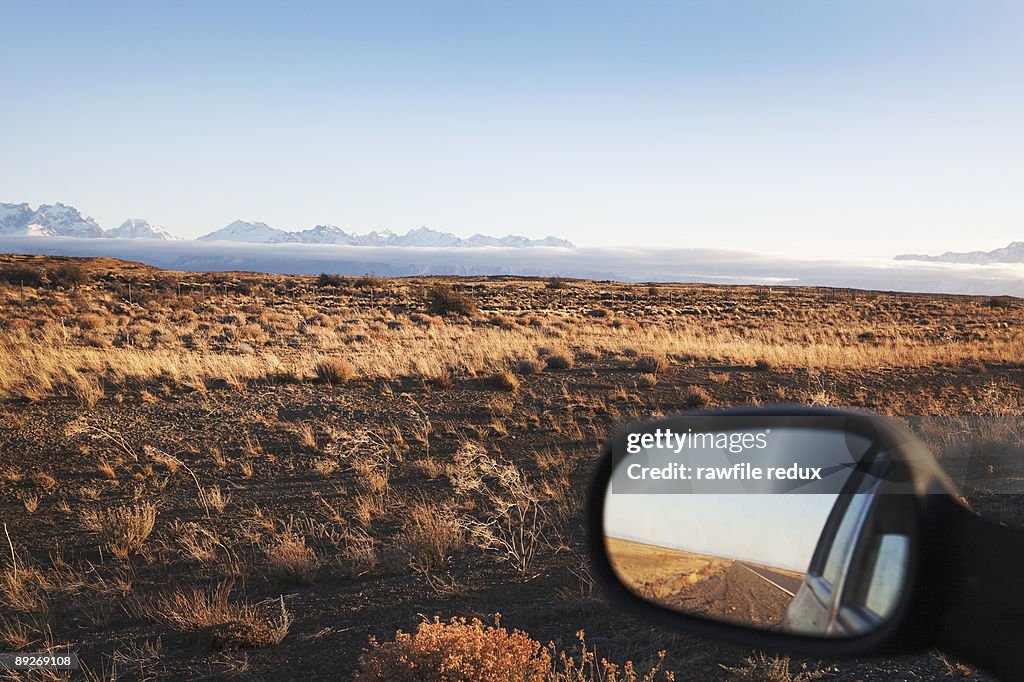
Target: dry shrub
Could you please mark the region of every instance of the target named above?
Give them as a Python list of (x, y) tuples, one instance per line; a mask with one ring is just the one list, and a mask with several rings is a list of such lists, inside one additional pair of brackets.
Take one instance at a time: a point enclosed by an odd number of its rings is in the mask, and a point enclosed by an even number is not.
[(567, 354), (554, 354), (546, 357), (546, 366), (551, 369), (561, 370), (570, 369), (575, 366), (575, 360), (574, 356)]
[[(656, 663), (645, 672), (637, 669), (631, 661), (619, 665), (598, 657), (593, 647), (586, 642), (584, 632), (578, 631), (579, 655), (557, 650), (553, 643), (544, 647), (524, 632), (517, 630), (510, 631), (500, 626), (500, 614), (495, 614), (494, 626), (486, 626), (478, 619), (453, 618), (443, 623), (438, 617), (421, 623), (414, 635), (398, 630), (394, 641), (381, 644), (371, 635), (370, 646), (359, 659), (360, 666), (354, 678), (357, 682), (381, 681), (410, 682), (674, 682), (675, 674), (662, 668), (666, 652), (658, 651)], [(793, 680), (814, 679), (800, 677)]]
[(212, 589), (205, 591), (194, 587), (189, 590), (176, 590), (155, 599), (152, 605), (143, 609), (143, 614), (183, 632), (200, 632), (205, 634), (216, 647), (226, 649), (249, 648), (279, 644), (287, 634), (291, 624), (291, 617), (285, 608), (283, 598), (278, 600), (276, 607), (252, 605), (244, 601), (236, 602), (231, 601), (232, 581), (216, 584)]
[(374, 572), (378, 566), (379, 560), (375, 539), (367, 533), (356, 531), (348, 534), (339, 552), (339, 562), (343, 571), (350, 577), (357, 577)]
[(682, 399), (685, 406), (692, 409), (697, 408), (708, 406), (713, 400), (708, 392), (704, 387), (694, 385), (689, 387), (683, 392)]
[(636, 359), (634, 363), (635, 368), (642, 372), (649, 373), (656, 373), (665, 371), (668, 367), (668, 361), (666, 357), (662, 355), (644, 355)]
[(525, 633), (514, 629), (511, 633), (501, 626), (497, 615), (494, 626), (486, 626), (478, 619), (452, 618), (447, 624), (435, 617), (433, 621), (420, 623), (415, 634), (397, 631), (394, 641), (381, 644), (371, 637), (370, 647), (360, 658), (360, 667), (354, 679), (363, 682), (375, 680), (393, 682), (442, 682), (455, 681), (490, 682), (498, 680), (521, 682), (545, 682), (551, 666), (551, 656), (548, 650)]
[(155, 505), (143, 502), (138, 504), (120, 506), (105, 510), (83, 512), (82, 517), (82, 524), (85, 529), (98, 535), (102, 544), (108, 548), (116, 557), (125, 558), (141, 549), (143, 544), (153, 530), (157, 513)]
[(107, 321), (103, 316), (93, 313), (86, 313), (79, 315), (76, 319), (76, 323), (80, 328), (90, 330), (96, 330), (105, 326)]
[(321, 564), (314, 551), (306, 546), (304, 538), (289, 535), (267, 551), (267, 562), (268, 574), (275, 579), (294, 584), (305, 585), (312, 584)]
[(529, 358), (524, 358), (517, 361), (517, 367), (519, 372), (523, 374), (535, 374), (544, 370), (547, 364), (544, 360)]
[(442, 509), (425, 499), (421, 499), (413, 504), (406, 514), (401, 535), (401, 551), (409, 568), (421, 572), (428, 572), (446, 564), (452, 553), (464, 547), (465, 539), (462, 527), (457, 518), (450, 511)]
[(328, 358), (319, 361), (314, 366), (314, 372), (316, 376), (320, 381), (333, 385), (339, 385), (344, 384), (351, 380), (356, 375), (356, 367), (350, 362), (342, 358)]
[(0, 595), (6, 608), (28, 613), (45, 610), (47, 603), (47, 593), (55, 587), (43, 571), (19, 558), (19, 562), (16, 570), (11, 566), (0, 572)]
[(492, 386), (498, 389), (512, 392), (517, 391), (521, 383), (520, 379), (510, 371), (504, 370), (491, 376), (489, 382)]
[(215, 485), (204, 492), (202, 496), (207, 506), (213, 509), (219, 513), (223, 513), (230, 500), (230, 495), (222, 492), (219, 485)]
[(323, 457), (317, 457), (312, 460), (310, 464), (312, 470), (324, 478), (330, 477), (339, 467), (339, 463), (334, 459)]
[(645, 388), (650, 388), (654, 387), (658, 383), (658, 379), (656, 375), (652, 373), (642, 373), (638, 378), (638, 386)]
[(804, 670), (796, 674), (791, 673), (791, 662), (789, 656), (771, 656), (758, 652), (747, 657), (745, 665), (739, 666), (721, 666), (732, 675), (731, 679), (739, 681), (759, 682), (765, 680), (772, 682), (808, 682), (825, 676), (825, 672)]
[(429, 288), (426, 292), (427, 305), (430, 313), (434, 315), (447, 316), (472, 316), (477, 310), (477, 306), (475, 301), (467, 295), (457, 292), (449, 285), (445, 283), (440, 283)]
[(32, 474), (31, 478), (33, 483), (38, 487), (48, 490), (56, 486), (57, 482), (55, 478), (46, 472), (39, 471)]

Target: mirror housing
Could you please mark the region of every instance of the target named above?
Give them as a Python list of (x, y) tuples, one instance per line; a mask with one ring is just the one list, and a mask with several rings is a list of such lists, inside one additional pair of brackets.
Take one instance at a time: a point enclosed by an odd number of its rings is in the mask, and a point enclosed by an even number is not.
[[(648, 422), (617, 434), (606, 446), (592, 483), (587, 510), (588, 540), (594, 575), (617, 605), (659, 626), (747, 646), (810, 656), (835, 657), (875, 656), (920, 651), (943, 640), (941, 600), (935, 598), (936, 576), (921, 567), (934, 565), (936, 553), (946, 550), (936, 542), (935, 520), (973, 516), (955, 501), (956, 490), (928, 451), (910, 431), (888, 419), (861, 412), (801, 407), (781, 407), (697, 412)], [(626, 586), (612, 563), (606, 540), (606, 503), (611, 485), (629, 434), (650, 433), (676, 426), (678, 431), (700, 431), (701, 424), (720, 423), (734, 421), (749, 430), (755, 424), (798, 429), (814, 425), (866, 438), (887, 452), (894, 468), (885, 477), (902, 488), (899, 494), (878, 496), (886, 499), (878, 514), (880, 542), (886, 543), (880, 561), (902, 561), (906, 570), (899, 594), (886, 618), (871, 627), (844, 633), (841, 637), (822, 635), (820, 629), (793, 621), (793, 631), (785, 632), (759, 629), (682, 612), (652, 601)], [(898, 533), (883, 527), (897, 518)], [(840, 491), (840, 500), (852, 492)], [(834, 514), (841, 515), (838, 502)], [(796, 630), (813, 630), (814, 635)], [(793, 600), (801, 599), (798, 591)]]

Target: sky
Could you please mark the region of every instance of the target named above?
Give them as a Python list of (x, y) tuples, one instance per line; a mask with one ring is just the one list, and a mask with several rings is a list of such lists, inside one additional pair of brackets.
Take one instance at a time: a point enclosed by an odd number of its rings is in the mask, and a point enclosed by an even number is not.
[(242, 218), (296, 230), (327, 222), (358, 233), (386, 227), (401, 232), (423, 225), (459, 234), (559, 235), (584, 246), (737, 247), (775, 253), (835, 257), (995, 248), (1024, 237), (1019, 179), (1024, 176), (1024, 4), (1017, 2), (906, 1), (692, 2), (257, 2), (0, 2), (5, 37), (0, 43), (0, 202), (71, 203), (107, 228), (137, 216), (191, 238)]
[(605, 522), (607, 535), (656, 545), (806, 572), (825, 523), (837, 498), (837, 494), (679, 494), (621, 495), (608, 494), (605, 505)]

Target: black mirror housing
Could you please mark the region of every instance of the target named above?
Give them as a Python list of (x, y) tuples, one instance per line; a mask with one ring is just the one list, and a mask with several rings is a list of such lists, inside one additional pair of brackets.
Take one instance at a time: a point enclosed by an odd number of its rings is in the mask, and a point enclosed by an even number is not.
[[(975, 516), (958, 501), (958, 493), (930, 453), (909, 430), (892, 420), (858, 411), (799, 407), (777, 407), (688, 413), (643, 424), (617, 434), (606, 444), (591, 484), (587, 508), (588, 542), (594, 576), (617, 605), (659, 626), (749, 647), (817, 657), (858, 657), (917, 653), (937, 644), (953, 654), (977, 662), (998, 674), (1008, 674), (1016, 662), (1015, 646), (992, 654), (992, 638), (1006, 635), (993, 632), (992, 622), (979, 628), (978, 620), (991, 617), (979, 599), (993, 599), (996, 590), (978, 590), (977, 584), (986, 585), (984, 561), (978, 561), (978, 539), (998, 537), (1004, 549), (1012, 549), (1018, 558), (1017, 567), (1024, 565), (1024, 533), (996, 526)], [(869, 631), (839, 637), (791, 632), (767, 631), (681, 612), (643, 598), (624, 584), (611, 561), (606, 540), (605, 503), (627, 435), (678, 425), (681, 418), (693, 425), (703, 419), (736, 420), (749, 424), (819, 425), (870, 439), (888, 454), (894, 468), (886, 478), (901, 489), (899, 494), (880, 495), (873, 523), (880, 534), (897, 533), (908, 539), (905, 581), (901, 595), (887, 618)], [(1024, 632), (1024, 611), (1018, 612), (1016, 632)], [(1017, 593), (1008, 601), (1024, 604), (1020, 590), (1010, 583)], [(1005, 597), (996, 609), (1005, 609)]]

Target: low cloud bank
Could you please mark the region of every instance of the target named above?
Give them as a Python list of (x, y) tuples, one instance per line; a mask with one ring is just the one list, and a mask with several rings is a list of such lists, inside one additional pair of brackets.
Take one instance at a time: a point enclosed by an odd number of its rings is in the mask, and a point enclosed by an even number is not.
[(166, 241), (135, 239), (85, 239), (81, 238), (0, 236), (0, 253), (113, 257), (175, 270), (196, 271), (251, 271), (282, 274), (317, 274), (325, 272), (347, 275), (374, 274), (384, 276), (440, 275), (495, 275), (558, 276), (627, 281), (661, 281), (741, 284), (810, 285), (898, 291), (1024, 296), (1024, 264), (996, 264), (980, 265), (876, 259), (842, 259), (816, 260), (721, 249), (585, 248), (467, 248), (381, 247), (301, 244), (248, 244), (229, 242)]

